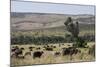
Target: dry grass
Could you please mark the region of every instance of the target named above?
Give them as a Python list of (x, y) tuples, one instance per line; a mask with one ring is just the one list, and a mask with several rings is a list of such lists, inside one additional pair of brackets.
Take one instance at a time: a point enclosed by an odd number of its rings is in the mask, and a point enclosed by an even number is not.
[[(56, 47), (56, 49), (55, 47), (53, 51), (49, 51), (43, 50), (43, 45), (39, 45), (37, 46), (33, 44), (29, 45), (17, 45), (17, 46), (26, 48), (25, 49), (23, 55), (24, 53), (29, 51), (28, 47), (31, 46), (37, 47), (41, 47), (41, 49), (39, 49), (44, 51), (44, 53), (41, 58), (37, 58), (33, 59), (32, 56), (27, 55), (29, 56), (25, 56), (25, 59), (11, 58), (11, 65), (28, 65), (41, 64), (45, 64), (60, 63), (74, 62), (85, 61), (94, 61), (95, 59), (95, 57), (88, 54), (88, 52), (89, 48), (77, 48), (82, 51), (80, 52), (82, 53), (75, 54), (77, 55), (69, 56), (65, 56), (59, 55), (61, 56), (56, 56), (53, 54), (57, 51), (61, 52), (63, 47), (70, 47), (66, 45), (70, 44), (68, 45), (72, 46), (72, 43), (64, 43), (64, 45), (61, 45), (61, 47), (58, 46), (58, 44), (48, 44), (51, 45), (55, 45)], [(92, 42), (87, 44), (89, 45), (87, 46), (92, 47), (90, 46), (94, 45), (94, 42)], [(35, 49), (34, 47), (33, 52), (37, 50)], [(11, 48), (13, 46), (12, 44)]]

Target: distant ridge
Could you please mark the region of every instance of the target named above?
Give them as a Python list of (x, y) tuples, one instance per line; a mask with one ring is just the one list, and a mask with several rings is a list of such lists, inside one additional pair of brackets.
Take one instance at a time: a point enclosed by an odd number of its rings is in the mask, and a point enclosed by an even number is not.
[(75, 21), (79, 21), (80, 24), (95, 24), (95, 16), (94, 15), (82, 14), (76, 15), (64, 14), (60, 14), (46, 13), (32, 13), (26, 12), (28, 13), (23, 12), (25, 13), (21, 12), (11, 12), (11, 29), (16, 30), (27, 30), (42, 29), (46, 29), (47, 27), (47, 29), (51, 28), (62, 27), (64, 26), (64, 22), (66, 21), (67, 17), (73, 17), (71, 18)]

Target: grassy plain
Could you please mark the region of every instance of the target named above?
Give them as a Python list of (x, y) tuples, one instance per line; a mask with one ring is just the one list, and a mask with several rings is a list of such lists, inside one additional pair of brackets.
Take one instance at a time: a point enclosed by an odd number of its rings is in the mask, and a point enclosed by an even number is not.
[[(59, 47), (59, 44), (48, 44), (50, 45), (54, 45), (57, 47), (53, 49), (55, 50), (51, 51), (47, 51), (43, 49), (43, 45), (39, 45), (37, 46), (33, 44), (21, 45), (12, 45), (11, 47), (15, 46), (19, 46), (21, 48), (22, 47), (26, 48), (25, 49), (23, 53), (24, 54), (27, 52), (29, 52), (29, 49), (27, 49), (31, 46), (35, 47), (32, 52), (32, 53), (38, 50), (36, 50), (37, 47), (41, 47), (41, 49), (37, 51), (44, 51), (44, 53), (41, 58), (37, 58), (33, 59), (33, 57), (29, 55), (24, 57), (26, 58), (25, 59), (11, 58), (11, 65), (29, 65), (40, 64), (44, 64), (59, 63), (64, 63), (69, 62), (67, 63), (72, 62), (78, 62), (82, 61), (80, 62), (87, 61), (95, 61), (95, 57), (91, 55), (88, 54), (89, 48), (79, 48), (77, 49), (81, 50), (81, 53), (75, 54), (77, 55), (67, 56), (69, 55), (63, 56), (62, 55), (56, 56), (53, 54), (56, 52), (61, 52), (62, 54), (62, 48), (66, 47), (67, 48), (72, 46), (72, 43), (63, 43), (65, 44)], [(89, 44), (88, 42), (88, 46), (90, 47), (95, 44), (94, 42), (90, 42)]]

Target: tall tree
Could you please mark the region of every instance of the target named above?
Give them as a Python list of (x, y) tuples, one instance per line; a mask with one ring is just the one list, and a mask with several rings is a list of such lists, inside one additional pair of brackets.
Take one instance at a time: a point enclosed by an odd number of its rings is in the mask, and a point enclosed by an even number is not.
[(65, 24), (65, 25), (67, 29), (67, 31), (71, 33), (73, 37), (78, 37), (79, 31), (79, 23), (77, 22), (73, 22), (72, 18), (70, 17), (68, 17), (64, 24)]
[(70, 32), (73, 37), (73, 38), (75, 42), (73, 44), (74, 47), (85, 47), (86, 44), (87, 46), (87, 44), (84, 39), (83, 39), (78, 36), (79, 32), (79, 23), (77, 21), (75, 22), (74, 23), (71, 17), (68, 17), (64, 24), (65, 24), (66, 27), (68, 32)]

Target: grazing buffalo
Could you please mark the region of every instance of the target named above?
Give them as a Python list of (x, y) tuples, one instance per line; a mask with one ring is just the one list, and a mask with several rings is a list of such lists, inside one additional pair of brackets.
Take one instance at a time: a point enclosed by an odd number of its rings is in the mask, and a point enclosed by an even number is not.
[(19, 49), (19, 47), (18, 46), (14, 46), (11, 48), (11, 52), (13, 52), (17, 49)]
[(54, 48), (56, 48), (56, 46), (51, 46)]
[(49, 47), (48, 44), (47, 47)]
[(16, 49), (17, 48), (11, 48), (11, 52), (14, 52)]
[(19, 49), (24, 50), (26, 50), (22, 47)]
[(64, 45), (63, 43), (62, 45)]
[(42, 48), (38, 47), (35, 49), (39, 50)]
[(33, 58), (35, 59), (36, 58), (40, 58), (44, 52), (42, 51), (37, 51), (33, 53)]
[(14, 57), (19, 58), (20, 55), (23, 55), (23, 49), (16, 48), (16, 49), (13, 53), (12, 51), (11, 57), (16, 56)]
[(63, 56), (66, 55), (70, 55), (73, 56), (71, 55), (76, 54), (81, 51), (73, 47), (68, 47), (70, 48), (63, 48)]
[(17, 55), (22, 55), (23, 53), (22, 49), (16, 49), (15, 52)]
[(68, 46), (71, 46), (69, 43)]
[(34, 50), (32, 49), (36, 47), (29, 47), (29, 50), (32, 51)]
[(56, 48), (56, 46), (51, 45), (50, 47), (52, 48)]
[(55, 52), (55, 54), (53, 55), (58, 56), (62, 54), (59, 52)]
[(53, 51), (53, 48), (48, 47), (44, 48), (48, 51)]

